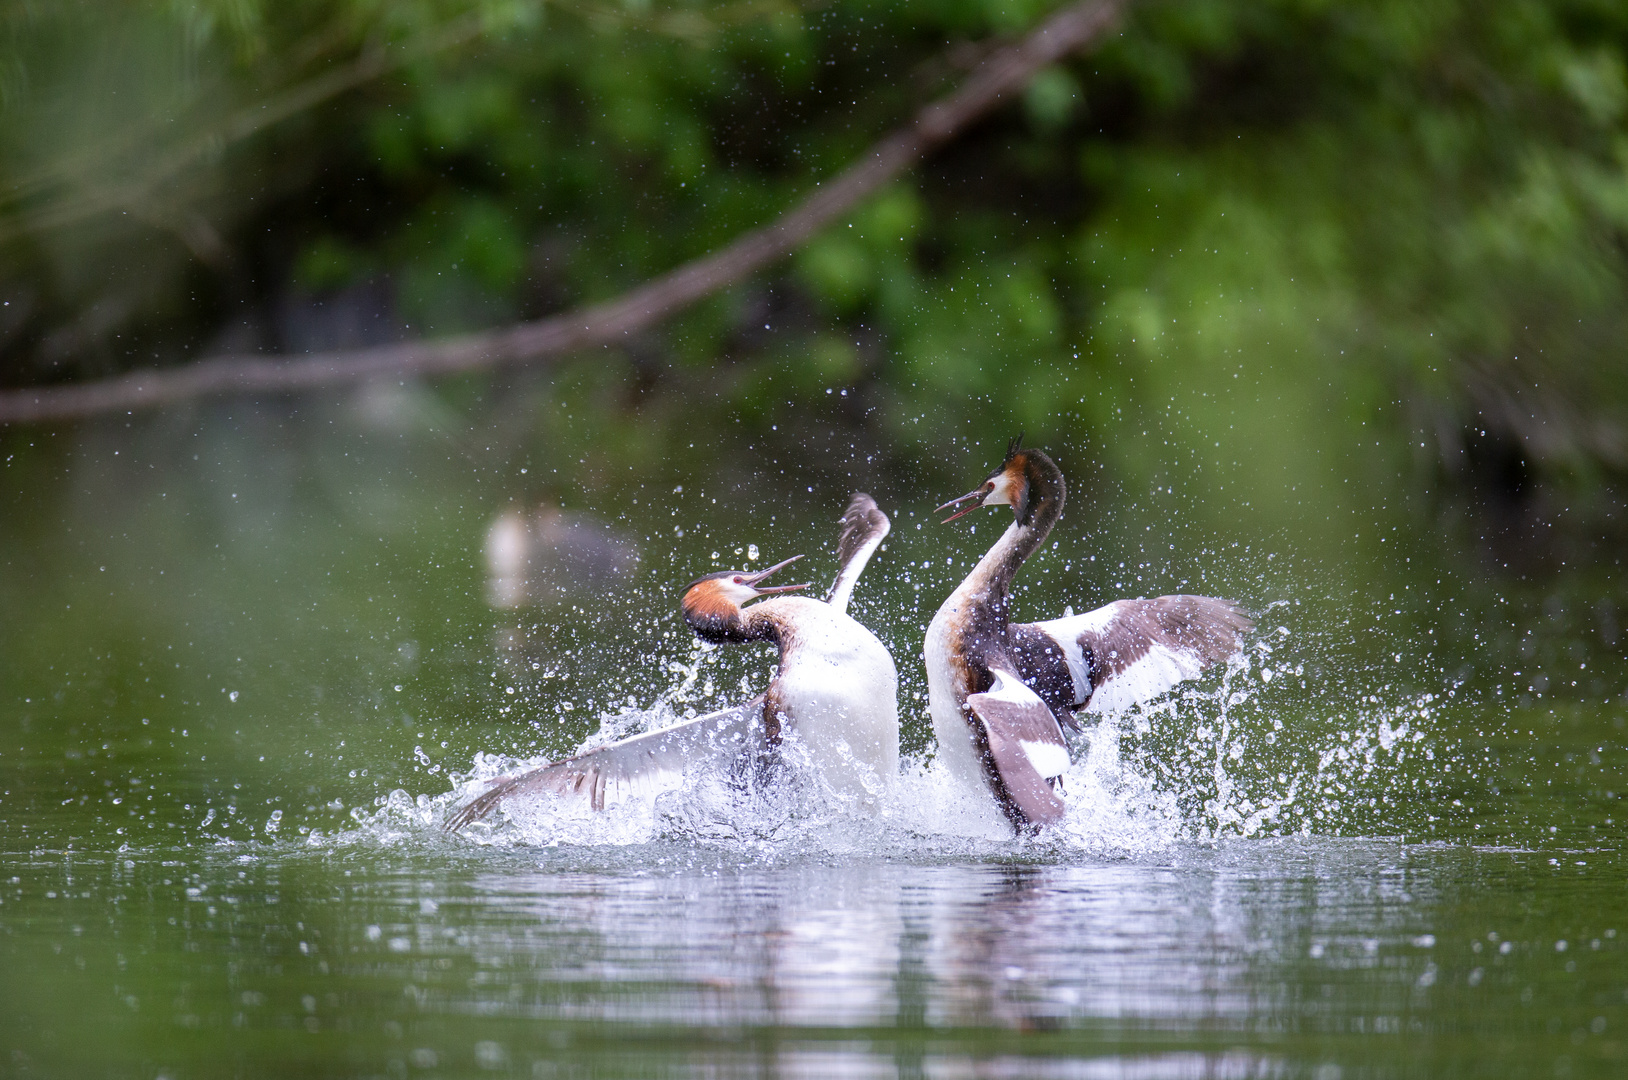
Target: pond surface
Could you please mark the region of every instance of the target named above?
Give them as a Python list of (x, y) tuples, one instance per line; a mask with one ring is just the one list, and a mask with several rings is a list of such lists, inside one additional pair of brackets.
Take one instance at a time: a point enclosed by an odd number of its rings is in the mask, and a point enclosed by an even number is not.
[(183, 848), (114, 853), (11, 853), (3, 898), (7, 1071), (14, 1076), (997, 1076), (1349, 1076), (1620, 1075), (1628, 1017), (1628, 908), (1621, 857), (1613, 853), (1552, 853), (1336, 839), (1232, 841), (1131, 858), (786, 859), (674, 844), (627, 848), (469, 851), (425, 836), (384, 845), (359, 839), (335, 848)]
[[(542, 451), (472, 466), (472, 448), (370, 429), (366, 400), (301, 419), (222, 413), (9, 442), (0, 542), (0, 1077), (186, 1077), (227, 1076), (1120, 1077), (1621, 1076), (1628, 1070), (1628, 875), (1620, 841), (1627, 716), (1619, 639), (1590, 638), (1595, 598), (1481, 590), (1424, 542), (1330, 554), (1281, 535), (1221, 541), (1177, 523), (1202, 496), (1127, 499), (1065, 526), (1023, 579), (1017, 610), (1035, 616), (1120, 596), (1199, 590), (1241, 599), (1258, 618), (1246, 657), (1146, 710), (1096, 725), (1081, 742), (1066, 825), (1034, 841), (957, 832), (936, 802), (919, 658), (921, 626), (996, 530), (937, 531), (925, 511), (984, 475), (986, 454), (973, 445), (938, 478), (899, 480), (864, 452), (771, 447), (678, 452), (582, 491), (526, 487)], [(740, 700), (761, 686), (773, 657), (763, 651), (701, 649), (675, 616), (676, 586), (712, 569), (808, 553), (814, 579), (830, 571), (834, 519), (854, 486), (875, 490), (896, 527), (854, 603), (898, 658), (908, 765), (899, 802), (879, 822), (814, 804), (707, 815), (683, 801), (597, 821), (505, 821), (447, 838), (437, 825), (472, 777), (569, 752), (602, 726), (623, 730)], [(572, 583), (506, 608), (484, 569), (486, 533), (499, 513), (552, 499), (621, 545), (622, 580)]]

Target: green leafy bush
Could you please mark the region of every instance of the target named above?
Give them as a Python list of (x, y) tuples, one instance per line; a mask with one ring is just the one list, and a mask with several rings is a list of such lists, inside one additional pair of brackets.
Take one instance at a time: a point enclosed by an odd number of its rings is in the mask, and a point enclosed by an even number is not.
[[(1547, 490), (1589, 529), (1606, 528), (1628, 460), (1628, 380), (1624, 366), (1628, 233), (1628, 8), (1601, 0), (1202, 0), (1132, 4), (1121, 32), (1095, 51), (1043, 71), (1026, 92), (757, 282), (676, 319), (616, 362), (710, 374), (713, 408), (769, 423), (798, 396), (848, 382), (871, 406), (864, 419), (908, 456), (928, 458), (951, 432), (1028, 427), (1040, 437), (1086, 438), (1126, 478), (1175, 462), (1240, 461), (1264, 492), (1320, 455), (1342, 474), (1452, 493), (1491, 484), (1518, 501)], [(394, 336), (435, 335), (527, 318), (611, 296), (770, 219), (968, 71), (987, 41), (1029, 28), (1050, 5), (929, 0), (802, 5), (771, 0), (205, 2), (132, 5), (102, 0), (75, 5), (8, 4), (0, 33), (0, 293), (0, 379), (17, 386), (185, 361), (216, 348), (291, 348), (289, 295), (337, 297), (371, 282)]]

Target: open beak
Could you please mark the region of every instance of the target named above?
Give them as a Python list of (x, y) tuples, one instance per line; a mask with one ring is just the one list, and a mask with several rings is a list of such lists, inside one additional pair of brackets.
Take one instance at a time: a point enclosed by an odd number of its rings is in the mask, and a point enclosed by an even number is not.
[(810, 583), (796, 584), (764, 587), (758, 584), (773, 574), (804, 556), (797, 555), (751, 575), (742, 575), (742, 582), (762, 594), (783, 593), (808, 588)]
[(940, 524), (946, 524), (980, 507), (982, 498), (986, 495), (986, 489), (982, 486), (979, 488), (944, 504), (935, 509), (935, 513), (942, 512), (970, 500), (977, 500), (948, 517)]

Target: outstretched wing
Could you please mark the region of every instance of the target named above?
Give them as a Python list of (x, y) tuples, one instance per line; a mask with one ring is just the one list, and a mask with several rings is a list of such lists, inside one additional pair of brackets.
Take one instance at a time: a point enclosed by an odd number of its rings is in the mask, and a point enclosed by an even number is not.
[(838, 612), (845, 612), (855, 584), (870, 559), (890, 530), (890, 521), (869, 495), (855, 492), (841, 520), (838, 551), (839, 572), (827, 602)]
[(1011, 628), (1013, 651), (1021, 677), (1061, 716), (1081, 707), (1091, 712), (1114, 713), (1153, 698), (1241, 650), (1243, 634), (1254, 625), (1234, 603), (1216, 598), (1178, 594), (1149, 599), (1121, 600), (1080, 615), (1031, 624), (1014, 624)]
[(993, 768), (992, 785), (1005, 813), (1017, 826), (1051, 823), (1062, 818), (1065, 808), (1048, 781), (1065, 772), (1071, 759), (1056, 717), (1044, 701), (1015, 677), (996, 670), (994, 686), (987, 692), (968, 696), (967, 705), (982, 726), (988, 749), (988, 765)]
[(711, 762), (731, 760), (764, 744), (761, 695), (743, 705), (698, 717), (663, 729), (620, 740), (585, 753), (495, 781), (492, 787), (449, 817), (443, 827), (451, 833), (483, 818), (508, 798), (543, 792), (583, 798), (596, 811), (639, 795), (676, 786), (687, 771)]

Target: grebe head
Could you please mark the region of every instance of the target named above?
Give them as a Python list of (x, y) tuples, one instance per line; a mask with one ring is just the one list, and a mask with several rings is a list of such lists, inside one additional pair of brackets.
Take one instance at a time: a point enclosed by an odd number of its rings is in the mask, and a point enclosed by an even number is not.
[(935, 513), (968, 503), (942, 523), (948, 523), (980, 507), (1004, 505), (1012, 507), (1019, 524), (1026, 524), (1032, 518), (1036, 504), (1036, 481), (1043, 472), (1057, 473), (1056, 467), (1042, 451), (1021, 448), (1022, 434), (1010, 443), (1003, 462), (974, 490), (938, 507)]
[(699, 633), (706, 637), (708, 630), (722, 631), (739, 620), (741, 606), (760, 596), (787, 592), (808, 588), (808, 583), (764, 587), (761, 582), (803, 556), (798, 555), (763, 570), (754, 572), (730, 570), (705, 575), (686, 587), (681, 603), (684, 619)]

